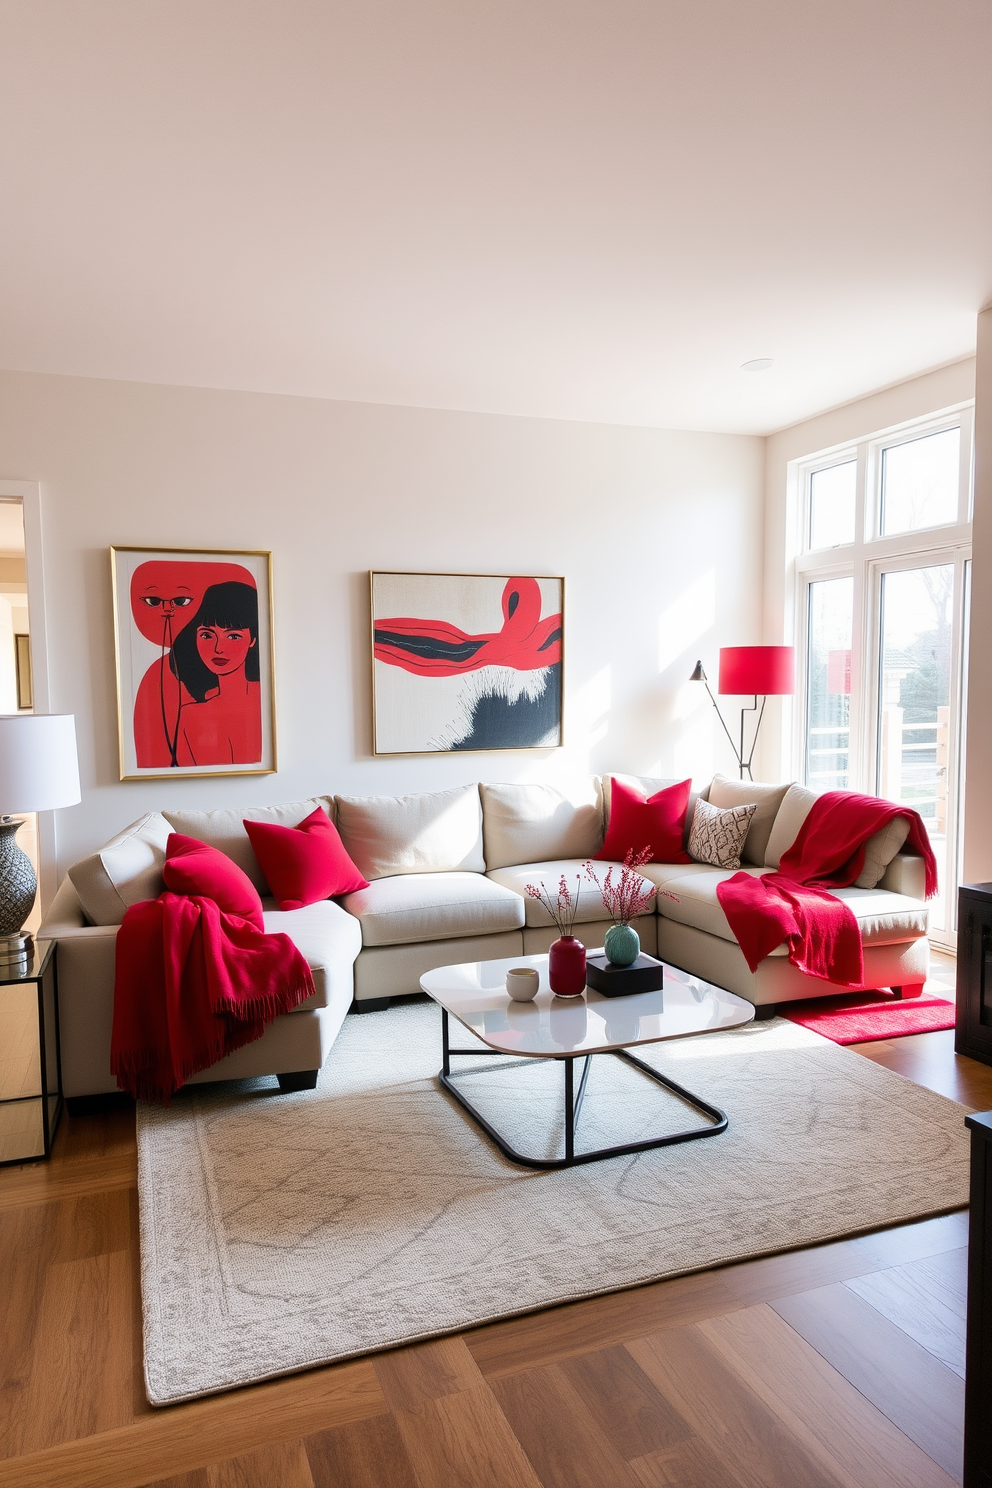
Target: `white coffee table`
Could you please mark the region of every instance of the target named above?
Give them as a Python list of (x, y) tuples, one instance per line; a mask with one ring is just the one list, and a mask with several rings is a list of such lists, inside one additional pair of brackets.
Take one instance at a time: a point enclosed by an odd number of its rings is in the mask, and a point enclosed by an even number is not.
[[(529, 1168), (556, 1169), (720, 1134), (729, 1125), (726, 1113), (696, 1096), (628, 1052), (638, 1045), (696, 1036), (741, 1026), (754, 1019), (754, 1006), (746, 1000), (666, 964), (663, 990), (610, 999), (588, 987), (581, 998), (562, 999), (553, 995), (548, 984), (547, 954), (445, 966), (423, 974), (420, 987), (441, 1006), (443, 1064), (437, 1079), (508, 1158)], [(487, 1057), (493, 1052), (518, 1058), (555, 1059), (564, 1062), (565, 1158), (541, 1159), (518, 1153), (458, 1088), (450, 1063), (452, 1056)], [(575, 1153), (575, 1132), (593, 1055), (608, 1054), (626, 1061), (693, 1106), (708, 1119), (705, 1125), (681, 1132), (622, 1145)], [(506, 971), (515, 966), (531, 966), (540, 973), (540, 990), (533, 1002), (514, 1002), (505, 990)], [(449, 1014), (486, 1045), (485, 1049), (452, 1048), (449, 1034)], [(573, 1066), (578, 1057), (585, 1061), (577, 1091)]]

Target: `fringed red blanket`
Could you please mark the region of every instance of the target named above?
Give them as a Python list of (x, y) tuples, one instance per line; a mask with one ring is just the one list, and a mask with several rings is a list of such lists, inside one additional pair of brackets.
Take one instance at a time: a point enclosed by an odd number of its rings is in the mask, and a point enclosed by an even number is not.
[[(191, 1077), (238, 1048), (261, 1037), (268, 1022), (298, 1006), (315, 992), (312, 973), (302, 954), (288, 935), (264, 933), (259, 896), (244, 874), (215, 850), (173, 833), (169, 840), (165, 876), (177, 887), (210, 880), (205, 868), (213, 872), (216, 893), (225, 900), (226, 910), (213, 898), (196, 892), (163, 892), (157, 899), (130, 906), (118, 933), (111, 1066), (119, 1087), (137, 1098), (168, 1105), (174, 1092)], [(228, 913), (236, 905), (243, 913)]]
[(925, 827), (918, 814), (906, 806), (854, 793), (833, 790), (816, 799), (792, 847), (781, 857), (779, 871), (756, 877), (743, 872), (717, 885), (717, 896), (752, 972), (779, 944), (787, 943), (789, 960), (802, 971), (837, 985), (861, 989), (864, 971), (861, 933), (851, 907), (828, 891), (853, 884), (863, 869), (867, 841), (898, 815), (911, 822), (906, 846), (924, 858), (928, 899), (937, 891), (937, 866)]

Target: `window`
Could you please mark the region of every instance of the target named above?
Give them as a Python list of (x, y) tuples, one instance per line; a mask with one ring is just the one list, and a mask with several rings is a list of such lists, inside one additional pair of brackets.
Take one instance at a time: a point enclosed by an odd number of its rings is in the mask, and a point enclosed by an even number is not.
[(798, 463), (802, 551), (796, 556), (798, 647), (803, 673), (797, 699), (799, 726), (797, 773), (816, 789), (853, 788), (912, 805), (925, 821), (938, 862), (941, 889), (931, 916), (932, 938), (953, 945), (962, 795), (960, 772), (970, 559), (972, 412), (969, 406)]
[(808, 547), (813, 550), (828, 548), (853, 542), (855, 537), (857, 460), (849, 460), (840, 464), (812, 471), (810, 477)]
[(961, 433), (959, 426), (881, 449), (881, 510), (880, 533), (886, 536), (950, 524), (957, 520)]
[(805, 781), (818, 789), (843, 789), (849, 787), (851, 666), (853, 613), (853, 578), (844, 577), (810, 582), (807, 589), (806, 718)]

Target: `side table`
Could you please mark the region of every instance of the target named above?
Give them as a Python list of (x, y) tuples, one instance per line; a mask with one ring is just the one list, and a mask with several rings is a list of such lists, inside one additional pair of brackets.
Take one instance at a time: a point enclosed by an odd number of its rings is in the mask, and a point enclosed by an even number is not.
[(48, 1158), (63, 1108), (58, 1007), (56, 945), (54, 941), (37, 942), (23, 970), (0, 966), (0, 1166)]

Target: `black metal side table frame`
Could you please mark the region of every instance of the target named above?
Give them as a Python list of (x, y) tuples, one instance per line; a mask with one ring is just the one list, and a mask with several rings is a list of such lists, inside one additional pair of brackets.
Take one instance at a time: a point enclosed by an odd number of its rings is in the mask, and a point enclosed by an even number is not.
[[(557, 1159), (539, 1159), (519, 1153), (482, 1114), (457, 1086), (450, 1065), (451, 1056), (488, 1057), (515, 1057), (511, 1052), (490, 1048), (463, 1049), (450, 1047), (449, 1011), (441, 1005), (443, 1061), (438, 1080), (505, 1156), (515, 1163), (532, 1169), (556, 1170), (721, 1134), (728, 1127), (728, 1118), (725, 1112), (701, 1099), (622, 1048), (599, 1052), (617, 1057), (632, 1065), (709, 1118), (711, 1124), (664, 1136), (580, 1153), (575, 1153), (575, 1133), (584, 1097), (593, 1054), (548, 1055), (564, 1064), (565, 1157)], [(578, 1058), (585, 1062), (576, 1092), (573, 1065)]]
[[(0, 998), (6, 989), (35, 983), (37, 996), (38, 1041), (40, 1090), (30, 1095), (0, 1098), (0, 1106), (21, 1105), (31, 1102), (40, 1102), (42, 1127), (43, 1150), (0, 1160), (0, 1167), (49, 1158), (63, 1107), (57, 968), (57, 942), (36, 942), (33, 953), (24, 971), (14, 971), (9, 968), (0, 969)], [(46, 981), (50, 988), (50, 998), (47, 994)]]

